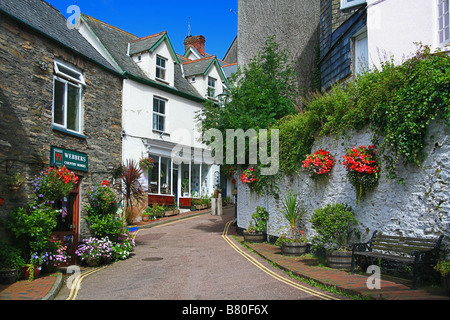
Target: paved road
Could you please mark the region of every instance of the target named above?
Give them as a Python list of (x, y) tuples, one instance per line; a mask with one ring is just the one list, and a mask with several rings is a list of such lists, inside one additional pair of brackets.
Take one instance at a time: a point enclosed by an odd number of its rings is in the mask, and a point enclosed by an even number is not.
[[(80, 289), (77, 293), (76, 300), (125, 300), (129, 299), (140, 300), (154, 299), (159, 300), (302, 300), (333, 299), (332, 295), (309, 290), (305, 285), (293, 280), (255, 255), (251, 254), (233, 239), (234, 227), (230, 227), (230, 223), (234, 216), (233, 210), (224, 210), (224, 216), (213, 216), (207, 214), (147, 229), (141, 229), (136, 238), (137, 246), (132, 257), (124, 261), (117, 262), (83, 278)], [(66, 299), (70, 293), (65, 286), (56, 299)]]

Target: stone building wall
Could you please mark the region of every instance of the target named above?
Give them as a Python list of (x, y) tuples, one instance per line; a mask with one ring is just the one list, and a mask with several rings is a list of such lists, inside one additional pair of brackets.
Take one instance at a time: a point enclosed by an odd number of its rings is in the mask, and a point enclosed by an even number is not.
[(295, 192), (298, 198), (307, 210), (307, 214), (302, 221), (301, 228), (309, 238), (315, 234), (308, 221), (314, 211), (329, 204), (340, 203), (346, 203), (352, 207), (358, 221), (361, 234), (361, 240), (367, 241), (375, 229), (387, 234), (419, 237), (433, 237), (445, 235), (444, 242), (449, 243), (450, 229), (450, 130), (445, 124), (435, 122), (430, 125), (426, 139), (425, 151), (428, 156), (421, 167), (414, 165), (398, 165), (398, 173), (404, 180), (405, 184), (399, 184), (394, 181), (388, 181), (382, 168), (380, 180), (376, 189), (362, 197), (359, 206), (356, 205), (356, 193), (349, 181), (344, 167), (341, 163), (346, 150), (354, 146), (367, 145), (371, 144), (371, 132), (367, 130), (352, 132), (342, 137), (329, 136), (315, 141), (311, 153), (321, 148), (330, 152), (337, 161), (333, 167), (331, 179), (324, 183), (315, 183), (305, 172), (299, 172), (298, 176), (284, 177), (278, 184), (280, 191), (280, 200), (276, 200), (271, 196), (259, 197), (255, 194), (250, 194), (250, 189), (239, 181), (238, 188), (238, 230), (246, 229), (257, 206), (262, 206), (267, 208), (270, 214), (268, 226), (268, 234), (276, 236), (280, 236), (283, 232), (288, 233), (287, 229), (279, 231), (286, 223), (278, 213), (284, 195), (291, 190)]
[[(104, 179), (111, 179), (113, 171), (121, 164), (121, 125), (122, 77), (66, 48), (44, 36), (27, 28), (4, 16), (0, 16), (0, 196), (5, 202), (0, 208), (0, 219), (15, 207), (22, 206), (30, 200), (31, 190), (31, 181), (35, 175), (49, 166), (51, 145), (88, 154), (88, 172), (74, 172), (81, 177), (80, 234), (85, 235), (89, 233), (86, 224), (82, 218), (85, 213), (86, 202), (86, 194), (92, 186), (99, 183)], [(82, 71), (87, 82), (83, 89), (83, 138), (52, 129), (53, 73), (53, 63), (55, 58)], [(6, 185), (6, 178), (11, 169), (22, 171), (26, 176), (27, 180), (18, 193), (9, 191)], [(39, 65), (40, 61), (49, 67), (45, 71)]]
[(275, 36), (275, 41), (279, 44), (281, 49), (287, 50), (289, 58), (293, 61), (295, 67), (298, 73), (298, 80), (300, 88), (304, 88), (306, 92), (310, 90), (313, 84), (314, 68), (314, 62), (319, 46), (319, 29), (320, 1), (313, 0), (238, 0), (238, 47), (238, 64), (242, 66), (249, 63), (258, 53), (264, 46), (265, 42), (269, 36)]

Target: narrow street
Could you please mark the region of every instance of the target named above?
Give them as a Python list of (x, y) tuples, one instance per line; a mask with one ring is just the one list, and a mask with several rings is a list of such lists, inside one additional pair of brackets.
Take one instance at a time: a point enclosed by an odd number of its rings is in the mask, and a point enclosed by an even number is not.
[[(334, 299), (329, 293), (322, 294), (294, 280), (253, 254), (246, 256), (250, 253), (233, 239), (234, 227), (230, 227), (230, 223), (234, 217), (234, 208), (224, 210), (224, 216), (213, 216), (207, 214), (146, 229), (141, 229), (138, 233), (136, 239), (137, 246), (132, 257), (124, 261), (120, 261), (84, 277), (76, 294), (76, 300), (189, 300), (305, 300)], [(56, 300), (66, 300), (70, 293), (65, 285)]]

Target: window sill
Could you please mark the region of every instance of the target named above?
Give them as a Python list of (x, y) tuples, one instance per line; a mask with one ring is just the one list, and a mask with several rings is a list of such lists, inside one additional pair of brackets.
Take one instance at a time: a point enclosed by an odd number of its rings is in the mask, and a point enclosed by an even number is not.
[(170, 137), (170, 134), (166, 132), (161, 131), (153, 129), (153, 131), (152, 129), (153, 133), (155, 133), (161, 136), (166, 136)]
[(170, 86), (170, 82), (167, 81), (163, 79), (155, 77), (155, 80), (163, 84)]
[(83, 135), (84, 134), (77, 133), (73, 131), (68, 130), (64, 128), (56, 126), (57, 125), (52, 125), (52, 130), (72, 136), (83, 139), (87, 139), (87, 136)]

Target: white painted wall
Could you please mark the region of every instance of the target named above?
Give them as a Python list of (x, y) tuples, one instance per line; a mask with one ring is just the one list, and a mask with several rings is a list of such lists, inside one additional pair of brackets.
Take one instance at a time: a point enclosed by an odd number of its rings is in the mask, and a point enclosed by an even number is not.
[(314, 211), (329, 204), (340, 203), (345, 203), (351, 206), (359, 223), (359, 228), (363, 241), (367, 241), (375, 230), (379, 230), (385, 234), (418, 237), (436, 237), (442, 234), (445, 242), (449, 243), (450, 227), (450, 160), (448, 156), (450, 151), (450, 130), (445, 124), (438, 122), (432, 122), (425, 139), (426, 144), (424, 150), (428, 156), (419, 167), (415, 165), (397, 166), (399, 176), (404, 179), (405, 184), (401, 185), (394, 181), (387, 180), (385, 171), (381, 170), (378, 186), (373, 190), (362, 197), (357, 207), (355, 190), (349, 181), (344, 167), (341, 163), (346, 150), (354, 146), (370, 144), (372, 133), (368, 130), (356, 132), (349, 132), (347, 136), (340, 137), (328, 136), (315, 141), (311, 153), (321, 148), (329, 151), (336, 159), (330, 180), (325, 182), (318, 182), (316, 186), (314, 182), (304, 171), (295, 176), (285, 176), (278, 181), (280, 200), (276, 200), (273, 196), (265, 196), (259, 197), (255, 194), (251, 194), (247, 185), (243, 184), (238, 179), (238, 202), (237, 206), (238, 222), (238, 227), (246, 229), (257, 206), (262, 206), (268, 209), (270, 216), (268, 224), (268, 234), (278, 236), (287, 230), (278, 231), (282, 227), (287, 226), (287, 222), (282, 218), (279, 212), (284, 195), (291, 190), (297, 194), (297, 198), (307, 210), (307, 214), (299, 225), (309, 239), (316, 233), (308, 220)]
[(436, 0), (387, 0), (383, 1), (375, 0), (367, 0), (368, 7), (367, 12), (368, 45), (369, 53), (369, 62), (371, 66), (381, 67), (381, 62), (389, 60), (393, 56), (396, 62), (399, 63), (411, 56), (417, 51), (417, 47), (413, 42), (420, 42), (424, 45), (429, 45), (434, 52), (438, 47), (437, 10), (437, 4)]

